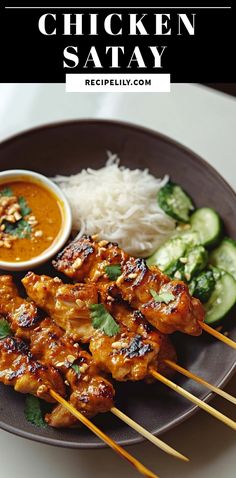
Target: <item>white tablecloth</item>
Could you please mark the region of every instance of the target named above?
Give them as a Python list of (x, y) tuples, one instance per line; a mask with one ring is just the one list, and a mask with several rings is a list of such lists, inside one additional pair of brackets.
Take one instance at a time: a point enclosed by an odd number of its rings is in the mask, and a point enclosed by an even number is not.
[[(172, 92), (168, 94), (66, 94), (63, 85), (0, 85), (0, 141), (18, 132), (38, 125), (62, 120), (78, 118), (103, 118), (118, 119), (139, 124), (159, 131), (177, 140), (197, 152), (217, 169), (234, 188), (236, 184), (235, 169), (236, 151), (236, 99), (201, 86), (185, 84), (181, 85), (172, 85)], [(146, 443), (129, 447), (129, 451), (138, 457), (147, 465), (163, 478), (236, 478), (236, 440), (234, 432), (203, 412), (200, 412), (186, 422), (161, 437), (190, 457), (192, 462), (188, 464), (178, 462), (161, 452), (151, 444)], [(110, 450), (88, 450), (84, 451), (62, 449), (31, 442), (0, 430), (0, 446), (1, 454), (0, 477), (9, 478), (40, 478), (44, 476), (52, 478), (102, 478), (106, 477), (121, 478), (131, 478), (139, 476), (129, 465), (121, 460)], [(236, 418), (233, 406), (218, 398), (211, 403), (229, 416)], [(236, 394), (236, 377), (226, 386), (229, 392)]]

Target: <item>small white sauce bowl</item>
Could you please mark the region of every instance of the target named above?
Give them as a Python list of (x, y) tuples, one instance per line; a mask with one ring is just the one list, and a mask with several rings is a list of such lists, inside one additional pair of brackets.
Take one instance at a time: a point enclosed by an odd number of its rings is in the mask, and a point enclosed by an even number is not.
[(26, 261), (13, 262), (3, 261), (1, 259), (1, 248), (0, 251), (0, 269), (11, 271), (31, 270), (43, 264), (52, 258), (55, 254), (59, 252), (69, 237), (72, 227), (72, 216), (70, 207), (67, 199), (64, 194), (56, 184), (44, 175), (28, 170), (14, 169), (16, 170), (7, 170), (0, 173), (0, 187), (6, 183), (17, 181), (28, 181), (36, 184), (50, 191), (57, 197), (62, 209), (62, 224), (61, 229), (52, 244), (39, 255)]

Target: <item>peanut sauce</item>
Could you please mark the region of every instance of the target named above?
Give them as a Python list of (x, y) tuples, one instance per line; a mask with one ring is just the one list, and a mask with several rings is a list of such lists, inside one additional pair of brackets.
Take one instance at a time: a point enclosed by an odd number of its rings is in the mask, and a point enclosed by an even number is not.
[[(30, 232), (27, 237), (20, 238), (15, 236), (14, 240), (10, 241), (10, 247), (0, 247), (0, 260), (10, 262), (19, 262), (26, 261), (38, 256), (51, 246), (61, 230), (63, 218), (63, 213), (60, 201), (51, 191), (35, 182), (27, 181), (14, 180), (10, 182), (5, 182), (0, 184), (0, 195), (6, 188), (11, 190), (13, 194), (17, 199), (23, 197), (27, 205), (31, 212), (23, 217), (30, 225)], [(6, 238), (11, 238), (10, 234), (4, 234)]]

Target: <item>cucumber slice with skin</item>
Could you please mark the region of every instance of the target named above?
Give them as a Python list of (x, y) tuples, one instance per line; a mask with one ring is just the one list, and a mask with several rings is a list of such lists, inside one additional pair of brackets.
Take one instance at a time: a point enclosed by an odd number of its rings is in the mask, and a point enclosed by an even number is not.
[(188, 222), (189, 220), (190, 211), (194, 210), (194, 207), (192, 201), (189, 196), (185, 193), (181, 187), (174, 183), (170, 181), (165, 186), (161, 188), (158, 194), (157, 198), (159, 206), (164, 210), (166, 214), (181, 222)]
[(175, 265), (179, 258), (183, 256), (185, 251), (186, 247), (184, 243), (181, 238), (176, 237), (169, 240), (165, 243), (151, 256), (146, 261), (148, 266), (156, 265), (161, 271), (165, 271), (167, 269), (171, 268)]
[(194, 276), (204, 269), (207, 264), (208, 258), (208, 254), (206, 250), (203, 246), (196, 246), (196, 247), (188, 251), (183, 260), (186, 261), (184, 267), (184, 275), (186, 280), (189, 281), (191, 280), (193, 276)]
[(219, 245), (217, 249), (213, 250), (210, 256), (210, 263), (215, 266), (224, 270), (231, 274), (234, 278), (236, 281), (236, 241), (233, 240), (229, 238), (224, 238), (220, 245)]
[(209, 300), (204, 305), (206, 313), (205, 323), (209, 324), (214, 324), (221, 320), (230, 310), (234, 305), (236, 301), (236, 283), (233, 277), (229, 274), (225, 272), (221, 272), (219, 279), (216, 282), (215, 287), (211, 295)]
[(200, 241), (202, 245), (209, 246), (213, 245), (217, 243), (220, 237), (222, 229), (221, 221), (219, 216), (216, 211), (210, 208), (200, 208), (195, 211), (190, 218), (190, 222), (193, 230), (197, 231), (199, 233)]
[(197, 231), (193, 230), (190, 226), (188, 229), (184, 230), (177, 231), (174, 237), (176, 237), (181, 238), (183, 242), (186, 246), (186, 248), (192, 248), (196, 246), (201, 245), (200, 238), (200, 236)]
[(212, 270), (205, 270), (200, 273), (200, 274), (195, 277), (194, 277), (189, 285), (189, 290), (191, 294), (192, 295), (197, 298), (203, 303), (207, 302), (209, 300), (212, 293), (215, 287), (216, 281)]

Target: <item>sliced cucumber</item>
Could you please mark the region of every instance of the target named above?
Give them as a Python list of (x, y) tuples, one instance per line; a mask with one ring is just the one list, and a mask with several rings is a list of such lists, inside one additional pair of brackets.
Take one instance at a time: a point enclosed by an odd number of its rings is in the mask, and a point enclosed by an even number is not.
[(191, 294), (192, 295), (197, 298), (203, 303), (207, 302), (209, 300), (212, 293), (215, 287), (216, 279), (215, 281), (214, 275), (212, 270), (205, 270), (207, 271), (202, 271), (200, 274), (193, 278), (193, 279), (189, 285), (189, 290)]
[(175, 265), (179, 258), (183, 256), (186, 248), (186, 246), (181, 238), (175, 237), (165, 243), (151, 256), (147, 260), (147, 265), (150, 266), (154, 265), (158, 266), (161, 271), (165, 271), (168, 269), (172, 269)]
[(227, 273), (222, 271), (219, 278), (216, 282), (215, 287), (207, 303), (204, 305), (206, 313), (205, 323), (212, 324), (216, 323), (224, 317), (230, 310), (236, 302), (236, 283), (231, 275)]
[(196, 210), (192, 215), (190, 219), (190, 224), (191, 222), (192, 229), (198, 232), (200, 237), (200, 241), (202, 245), (209, 246), (217, 243), (220, 237), (222, 229), (221, 221), (219, 216), (216, 211), (210, 208), (201, 208)]
[(189, 196), (185, 193), (181, 187), (176, 184), (172, 182), (168, 182), (164, 187), (160, 189), (157, 199), (159, 205), (168, 215), (181, 222), (188, 222), (189, 220), (190, 211), (194, 210), (194, 207), (192, 201)]
[(206, 250), (203, 246), (196, 246), (196, 247), (188, 251), (183, 259), (185, 263), (184, 268), (184, 273), (185, 279), (189, 282), (192, 278), (195, 275), (204, 269), (207, 264), (208, 258), (208, 254)]
[(189, 227), (189, 229), (183, 230), (184, 229), (177, 231), (177, 232), (174, 237), (178, 237), (182, 239), (183, 243), (185, 244), (187, 248), (192, 248), (201, 244), (200, 240), (200, 236), (198, 232)]
[(236, 281), (236, 241), (233, 240), (229, 238), (224, 238), (220, 245), (219, 244), (218, 248), (213, 251), (210, 256), (210, 263), (217, 267), (218, 267), (226, 271), (231, 274), (234, 278)]

